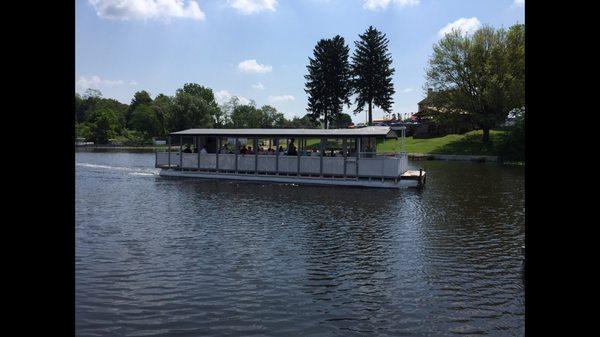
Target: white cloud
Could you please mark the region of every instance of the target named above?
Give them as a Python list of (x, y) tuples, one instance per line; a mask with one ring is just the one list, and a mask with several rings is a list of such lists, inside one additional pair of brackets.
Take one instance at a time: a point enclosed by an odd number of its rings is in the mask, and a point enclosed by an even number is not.
[[(124, 80), (113, 80), (103, 79), (96, 75), (94, 75), (89, 77), (81, 76), (76, 81), (76, 85), (81, 88), (95, 88), (104, 87), (117, 86), (125, 84)], [(137, 82), (131, 81), (128, 85), (137, 85)]]
[(255, 89), (260, 90), (264, 90), (265, 88), (263, 84), (261, 83), (256, 83), (258, 84), (254, 84), (251, 86)]
[(413, 91), (415, 90), (411, 87), (410, 87), (403, 89), (399, 91), (399, 93), (404, 94), (404, 93), (408, 93)]
[(263, 11), (268, 10), (275, 12), (276, 11), (275, 6), (278, 5), (277, 0), (229, 0), (228, 2), (229, 6), (235, 9), (242, 14), (247, 15), (253, 14), (255, 13), (259, 13)]
[(270, 72), (272, 71), (272, 67), (268, 65), (263, 65), (259, 64), (256, 60), (252, 59), (251, 60), (247, 60), (243, 61), (238, 64), (238, 69), (243, 72), (248, 73), (265, 73)]
[(282, 95), (278, 96), (268, 96), (269, 101), (275, 102), (279, 102), (295, 100), (294, 96), (290, 95)]
[(514, 1), (511, 7), (524, 7), (525, 3), (525, 0), (514, 0)]
[(245, 97), (241, 96), (237, 96), (232, 94), (226, 90), (221, 90), (219, 91), (214, 93), (215, 99), (217, 103), (221, 105), (226, 103), (233, 97), (237, 97), (239, 101), (240, 104), (250, 104), (251, 101)]
[(369, 10), (374, 11), (385, 10), (390, 3), (394, 3), (398, 5), (399, 9), (400, 8), (419, 5), (420, 0), (364, 0), (363, 8)]
[(477, 30), (481, 27), (481, 23), (475, 16), (470, 18), (461, 18), (453, 22), (446, 25), (446, 26), (439, 30), (438, 35), (442, 37), (449, 33), (454, 29), (460, 29), (460, 31), (467, 34), (471, 34)]
[(201, 21), (205, 20), (205, 15), (196, 1), (172, 0), (89, 0), (89, 2), (94, 8), (99, 17), (110, 19), (125, 20), (140, 20), (155, 19), (186, 18)]

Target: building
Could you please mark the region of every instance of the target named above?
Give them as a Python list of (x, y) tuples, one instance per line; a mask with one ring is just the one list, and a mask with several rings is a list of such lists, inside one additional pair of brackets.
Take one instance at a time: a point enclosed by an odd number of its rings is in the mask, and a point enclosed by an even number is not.
[(432, 88), (428, 88), (427, 96), (418, 103), (418, 111), (411, 116), (411, 120), (419, 124), (412, 137), (420, 138), (438, 137), (453, 133), (457, 133), (461, 134), (473, 130), (473, 126), (471, 122), (470, 116), (467, 111), (451, 111), (445, 108), (436, 107), (434, 104), (436, 92), (434, 92)]

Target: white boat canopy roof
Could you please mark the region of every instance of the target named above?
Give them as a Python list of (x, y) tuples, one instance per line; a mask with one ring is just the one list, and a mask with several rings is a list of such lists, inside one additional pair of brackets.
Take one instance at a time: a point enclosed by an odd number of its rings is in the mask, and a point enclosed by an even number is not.
[(374, 137), (397, 138), (396, 132), (387, 126), (369, 126), (369, 127), (349, 129), (260, 129), (256, 128), (240, 129), (190, 129), (171, 133), (170, 136), (211, 136), (234, 137), (279, 137), (283, 138), (302, 137), (328, 137), (332, 138), (341, 137)]

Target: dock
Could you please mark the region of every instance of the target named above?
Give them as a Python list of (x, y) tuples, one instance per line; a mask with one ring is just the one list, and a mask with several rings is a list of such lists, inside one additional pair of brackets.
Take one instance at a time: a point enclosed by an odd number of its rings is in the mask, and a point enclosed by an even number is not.
[(426, 179), (426, 173), (427, 172), (422, 169), (418, 170), (409, 170), (405, 172), (401, 175), (401, 180), (413, 180), (417, 181), (417, 187), (422, 187), (425, 185)]

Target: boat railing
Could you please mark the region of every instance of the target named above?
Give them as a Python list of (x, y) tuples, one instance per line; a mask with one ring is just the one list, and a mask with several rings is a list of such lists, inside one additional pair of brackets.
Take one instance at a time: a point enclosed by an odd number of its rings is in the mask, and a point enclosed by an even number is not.
[(187, 153), (180, 151), (179, 147), (170, 149), (166, 148), (156, 151), (156, 167), (192, 170), (203, 170), (232, 173), (273, 174), (323, 176), (335, 176), (349, 178), (371, 178), (392, 179), (398, 177), (408, 169), (408, 158), (406, 153), (390, 152), (367, 152), (351, 153), (347, 156), (336, 154), (332, 156), (322, 156), (306, 155), (296, 156), (265, 154), (244, 154), (219, 153)]

